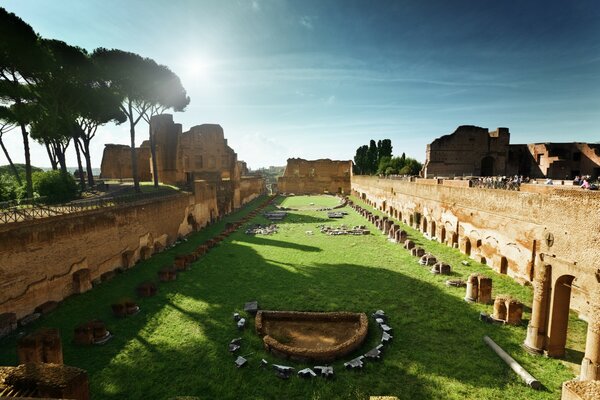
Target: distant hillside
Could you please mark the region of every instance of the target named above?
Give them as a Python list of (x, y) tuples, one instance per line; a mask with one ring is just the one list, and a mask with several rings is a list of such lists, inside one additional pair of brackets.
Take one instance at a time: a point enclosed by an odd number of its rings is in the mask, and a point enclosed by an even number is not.
[[(11, 169), (10, 165), (2, 165), (4, 166), (0, 166), (0, 175), (5, 174), (11, 174), (13, 173)], [(25, 174), (25, 164), (14, 164), (19, 174)], [(32, 172), (41, 171), (45, 169), (33, 166), (32, 167)]]

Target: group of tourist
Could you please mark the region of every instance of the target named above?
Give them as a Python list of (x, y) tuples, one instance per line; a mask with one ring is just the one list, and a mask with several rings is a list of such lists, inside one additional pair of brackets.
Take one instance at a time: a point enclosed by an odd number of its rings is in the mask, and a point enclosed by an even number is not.
[(471, 187), (477, 187), (491, 189), (519, 190), (521, 183), (528, 183), (530, 179), (527, 177), (516, 175), (514, 177), (498, 176), (493, 176), (473, 178), (471, 180)]
[(573, 182), (574, 185), (579, 186), (583, 189), (588, 190), (598, 190), (598, 185), (593, 183), (591, 183), (591, 176), (589, 175), (585, 175), (583, 176), (576, 176)]

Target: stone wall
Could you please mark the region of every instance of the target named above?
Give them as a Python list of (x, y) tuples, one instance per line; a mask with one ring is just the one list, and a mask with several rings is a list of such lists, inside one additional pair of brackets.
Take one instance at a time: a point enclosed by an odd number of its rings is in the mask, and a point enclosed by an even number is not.
[(499, 128), (494, 131), (474, 126), (460, 126), (451, 134), (440, 137), (427, 146), (423, 173), (426, 178), (437, 177), (472, 176), (502, 176), (521, 175), (532, 178), (547, 178), (572, 180), (575, 176), (590, 175), (595, 179), (600, 175), (600, 144), (584, 143), (554, 143), (510, 144), (510, 134), (507, 128)]
[[(102, 279), (103, 274), (111, 272), (118, 268), (131, 268), (138, 260), (147, 258), (171, 244), (177, 239), (203, 227), (224, 213), (218, 208), (217, 193), (218, 187), (213, 183), (198, 180), (194, 184), (194, 194), (180, 193), (164, 198), (147, 200), (131, 204), (11, 224), (0, 225), (0, 313), (15, 313), (18, 319), (29, 315), (39, 306), (50, 301), (58, 302), (73, 294), (90, 290), (93, 282)], [(254, 192), (257, 187), (251, 180), (244, 189), (242, 204), (258, 196), (261, 192)]]
[(306, 160), (298, 158), (287, 159), (287, 165), (283, 176), (278, 179), (278, 191), (282, 193), (291, 193), (300, 194), (307, 193), (311, 194), (326, 193), (350, 193), (351, 183), (352, 161), (340, 161), (327, 159), (313, 160)]
[[(106, 144), (105, 147), (101, 164), (101, 172), (100, 177), (103, 179), (125, 179), (132, 178), (131, 157), (131, 146), (114, 144)], [(151, 180), (151, 172), (149, 160), (150, 156), (150, 149), (149, 144), (146, 140), (140, 147), (136, 149), (138, 174), (141, 181), (147, 181)]]
[(585, 316), (588, 301), (587, 294), (594, 291), (595, 273), (600, 279), (600, 218), (597, 213), (600, 208), (600, 193), (588, 191), (557, 190), (543, 193), (521, 192), (453, 186), (431, 180), (431, 184), (358, 176), (352, 178), (352, 192), (370, 204), (414, 227), (444, 243), (457, 247), (472, 258), (485, 263), (498, 272), (507, 274), (524, 283), (533, 281), (536, 267), (543, 260), (567, 271), (576, 277), (571, 286), (575, 301), (571, 304)]

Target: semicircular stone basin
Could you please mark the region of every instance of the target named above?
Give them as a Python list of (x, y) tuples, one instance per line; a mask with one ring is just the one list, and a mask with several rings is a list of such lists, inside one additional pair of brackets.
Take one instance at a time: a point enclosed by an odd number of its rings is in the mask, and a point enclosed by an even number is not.
[(366, 338), (368, 327), (368, 319), (365, 313), (337, 312), (261, 311), (256, 314), (255, 324), (257, 333), (262, 336), (264, 345), (267, 350), (277, 355), (300, 361), (320, 361), (329, 362), (346, 355), (358, 348)]

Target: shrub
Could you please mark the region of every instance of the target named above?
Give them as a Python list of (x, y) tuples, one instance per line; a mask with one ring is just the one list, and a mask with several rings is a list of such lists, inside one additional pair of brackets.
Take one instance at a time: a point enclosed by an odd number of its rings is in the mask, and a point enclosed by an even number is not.
[(8, 174), (0, 174), (0, 202), (8, 201), (17, 199), (18, 195), (19, 187), (17, 180), (12, 176)]
[(61, 173), (63, 172), (52, 170), (54, 171), (39, 172), (33, 173), (33, 184), (35, 192), (41, 197), (45, 197), (47, 202), (51, 203), (64, 202), (69, 201), (77, 197), (78, 187), (73, 177), (69, 174)]

